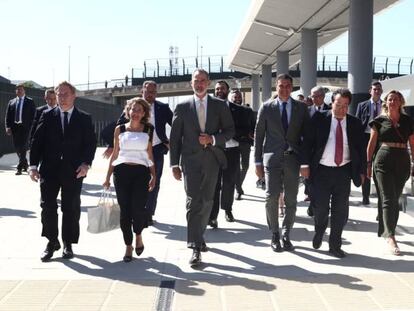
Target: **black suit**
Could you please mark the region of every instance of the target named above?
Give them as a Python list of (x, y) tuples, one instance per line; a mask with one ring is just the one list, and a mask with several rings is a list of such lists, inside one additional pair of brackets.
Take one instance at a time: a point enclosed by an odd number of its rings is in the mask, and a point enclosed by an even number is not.
[[(368, 123), (373, 119), (380, 114), (380, 109), (377, 109), (376, 115), (372, 108), (371, 99), (367, 100), (358, 104), (356, 114), (355, 116), (360, 119), (362, 123), (363, 129), (369, 128)], [(368, 180), (362, 186), (363, 203), (367, 204), (369, 203), (370, 187), (371, 182)], [(364, 136), (364, 144), (366, 150), (370, 138), (370, 134), (365, 131)]]
[[(224, 151), (227, 161), (227, 168), (219, 170), (219, 173), (215, 191), (213, 207), (210, 214), (210, 220), (217, 219), (220, 204), (223, 210), (228, 211), (232, 211), (232, 207), (234, 200), (234, 193), (236, 182), (237, 174), (240, 169), (240, 150), (239, 146), (229, 147), (225, 147)], [(231, 102), (225, 102), (230, 109), (235, 128), (235, 136), (232, 138), (237, 142), (244, 133), (241, 120), (243, 116), (244, 108)]]
[(61, 189), (62, 229), (62, 238), (65, 243), (77, 243), (79, 236), (80, 196), (83, 178), (76, 178), (76, 171), (81, 164), (92, 165), (96, 148), (96, 139), (90, 115), (74, 107), (67, 128), (63, 134), (60, 109), (56, 108), (42, 114), (33, 137), (30, 153), (30, 166), (39, 166), (42, 212), (41, 216), (43, 225), (42, 234), (51, 241), (56, 241), (58, 237), (57, 195)]
[[(330, 249), (340, 249), (342, 243), (341, 238), (342, 232), (348, 218), (349, 208), (349, 199), (351, 180), (358, 188), (361, 184), (361, 174), (365, 174), (366, 168), (366, 152), (363, 145), (363, 128), (360, 120), (348, 114), (346, 118), (346, 135), (348, 142), (349, 149), (350, 163), (340, 166), (325, 166), (320, 163), (326, 147), (330, 138), (335, 146), (335, 135), (331, 134), (332, 113), (328, 110), (327, 112), (317, 113), (312, 117), (310, 127), (305, 136), (304, 143), (306, 154), (310, 164), (310, 174), (311, 190), (315, 224), (315, 233), (323, 235), (328, 225), (329, 209), (331, 209), (331, 229), (329, 241)], [(335, 158), (334, 152), (326, 155)]]
[(19, 102), (19, 98), (17, 97), (9, 101), (8, 106), (6, 112), (5, 120), (6, 128), (10, 128), (12, 133), (13, 141), (16, 152), (19, 158), (19, 162), (17, 168), (18, 172), (23, 169), (27, 169), (27, 162), (26, 155), (28, 139), (29, 134), (34, 116), (36, 108), (33, 100), (26, 96), (24, 98), (21, 116), (21, 123), (16, 123), (16, 109)]

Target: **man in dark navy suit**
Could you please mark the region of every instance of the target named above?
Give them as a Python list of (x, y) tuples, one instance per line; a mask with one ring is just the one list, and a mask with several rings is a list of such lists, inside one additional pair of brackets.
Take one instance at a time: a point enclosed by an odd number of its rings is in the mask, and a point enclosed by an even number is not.
[(18, 84), (16, 87), (16, 97), (9, 101), (6, 112), (5, 118), (6, 134), (12, 136), (15, 149), (19, 159), (16, 175), (21, 175), (22, 171), (27, 171), (28, 165), (26, 156), (29, 134), (33, 120), (36, 108), (33, 100), (25, 95), (24, 84)]
[(363, 183), (366, 170), (366, 151), (363, 144), (363, 128), (359, 119), (347, 113), (352, 96), (348, 89), (338, 89), (333, 95), (332, 111), (329, 110), (321, 113), (315, 113), (311, 120), (311, 124), (305, 134), (304, 143), (305, 157), (310, 167), (303, 167), (302, 173), (304, 177), (310, 178), (315, 227), (315, 234), (313, 240), (313, 246), (316, 250), (321, 246), (323, 237), (329, 221), (329, 212), (331, 211), (329, 246), (329, 253), (336, 257), (341, 258), (346, 256), (345, 252), (341, 249), (343, 229), (348, 220), (349, 208), (349, 200), (351, 181), (358, 187)]
[[(375, 118), (381, 113), (382, 105), (381, 96), (383, 91), (382, 86), (380, 82), (374, 82), (371, 86), (369, 92), (371, 96), (369, 100), (359, 103), (357, 107), (356, 116), (358, 118), (361, 120), (365, 131), (364, 138), (364, 144), (366, 150), (370, 137), (371, 128), (368, 124), (371, 120)], [(362, 191), (363, 199), (362, 201), (363, 205), (369, 205), (370, 203), (369, 197), (370, 193), (370, 187), (371, 183), (368, 178), (362, 187)]]
[(55, 108), (57, 104), (56, 97), (56, 95), (54, 89), (46, 89), (44, 97), (46, 104), (37, 108), (35, 114), (32, 125), (29, 138), (29, 143), (31, 146), (31, 142), (33, 138), (35, 130), (36, 130), (38, 123), (43, 112), (47, 112)]
[(58, 107), (42, 114), (34, 134), (30, 151), (30, 176), (33, 181), (40, 182), (42, 212), (41, 217), (43, 227), (42, 233), (49, 241), (45, 250), (40, 257), (43, 262), (48, 261), (52, 258), (54, 251), (60, 249), (60, 244), (58, 238), (58, 231), (57, 194), (61, 191), (62, 229), (62, 238), (64, 245), (63, 258), (69, 259), (73, 257), (72, 243), (77, 243), (79, 238), (80, 198), (83, 179), (87, 174), (94, 158), (96, 147), (96, 139), (92, 122), (91, 116), (75, 107), (76, 90), (69, 82), (62, 82), (56, 88)]
[[(171, 127), (173, 114), (168, 105), (156, 100), (157, 92), (157, 86), (156, 81), (148, 80), (143, 82), (142, 89), (142, 96), (150, 105), (151, 109), (150, 116), (150, 122), (155, 128), (153, 139), (153, 152), (156, 175), (156, 184), (153, 190), (149, 192), (146, 207), (150, 213), (149, 225), (152, 225), (154, 221), (153, 216), (155, 212), (160, 185), (164, 162), (164, 155), (168, 153), (169, 147), (169, 140), (166, 134), (166, 126), (168, 123)], [(129, 121), (125, 117), (124, 113), (122, 113), (116, 124), (112, 124), (103, 130), (101, 134), (108, 145), (108, 147), (104, 154), (105, 157), (109, 157), (112, 152), (113, 144), (113, 134), (116, 125), (123, 124)]]

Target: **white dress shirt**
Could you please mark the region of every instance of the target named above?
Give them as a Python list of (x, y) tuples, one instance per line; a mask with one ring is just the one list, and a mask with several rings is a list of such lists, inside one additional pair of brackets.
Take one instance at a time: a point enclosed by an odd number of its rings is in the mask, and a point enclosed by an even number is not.
[(155, 103), (151, 103), (153, 104), (150, 104), (150, 118), (149, 122), (154, 126), (153, 137), (152, 145), (155, 146), (162, 143), (162, 142), (158, 136), (155, 129), (155, 111), (154, 113), (155, 107)]

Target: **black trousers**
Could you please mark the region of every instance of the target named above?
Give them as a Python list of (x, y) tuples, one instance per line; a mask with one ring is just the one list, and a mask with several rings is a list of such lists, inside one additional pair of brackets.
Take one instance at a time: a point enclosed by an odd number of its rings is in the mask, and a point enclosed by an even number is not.
[(217, 182), (215, 191), (213, 207), (210, 215), (210, 219), (217, 219), (220, 204), (222, 209), (226, 211), (231, 211), (234, 200), (234, 196), (237, 173), (240, 169), (240, 149), (236, 147), (231, 148), (225, 149), (225, 153), (227, 161), (227, 167), (225, 170), (220, 169)]
[(113, 177), (118, 202), (121, 210), (120, 223), (125, 245), (131, 245), (133, 240), (133, 232), (137, 234), (141, 234), (143, 229), (147, 227), (148, 217), (148, 210), (145, 208), (148, 195), (148, 184), (150, 177), (149, 168), (142, 165), (136, 165), (120, 164), (114, 167), (114, 179)]
[(57, 197), (60, 190), (61, 192), (62, 229), (62, 241), (69, 243), (77, 243), (79, 238), (79, 230), (80, 208), (81, 201), (80, 198), (83, 178), (76, 178), (76, 172), (70, 165), (62, 161), (58, 170), (52, 175), (41, 176), (40, 183), (42, 213), (41, 211), (42, 231), (42, 236), (44, 236), (50, 241), (56, 241), (58, 238), (58, 217), (57, 208), (58, 210)]
[(241, 159), (240, 164), (241, 168), (237, 171), (236, 182), (236, 189), (238, 193), (243, 193), (242, 185), (245, 179), (249, 166), (250, 158), (251, 144), (247, 142), (240, 142), (239, 145)]
[(20, 171), (23, 169), (27, 169), (28, 168), (28, 164), (26, 156), (28, 141), (29, 130), (21, 124), (15, 124), (12, 128), (12, 134), (14, 147), (16, 151), (16, 153), (19, 159), (19, 162), (17, 166), (17, 170)]
[(348, 220), (349, 210), (349, 199), (351, 184), (351, 163), (340, 167), (330, 167), (319, 165), (312, 179), (312, 188), (311, 186), (315, 226), (315, 232), (318, 234), (323, 234), (327, 228), (329, 217), (329, 211), (331, 211), (329, 246), (330, 249), (339, 249), (342, 244), (342, 235), (343, 229)]
[(150, 192), (148, 194), (148, 198), (147, 202), (146, 207), (149, 213), (149, 215), (154, 215), (157, 203), (157, 200), (160, 187), (160, 182), (163, 170), (164, 160), (164, 148), (166, 148), (164, 144), (160, 144), (153, 147), (153, 155), (155, 168), (156, 178), (156, 183), (154, 189)]

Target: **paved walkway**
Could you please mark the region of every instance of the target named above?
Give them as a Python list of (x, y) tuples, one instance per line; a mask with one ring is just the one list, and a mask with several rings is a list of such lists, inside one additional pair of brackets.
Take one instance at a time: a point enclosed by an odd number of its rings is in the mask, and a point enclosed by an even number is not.
[[(237, 222), (227, 224), (221, 211), (219, 217), (219, 230), (207, 230), (206, 238), (210, 251), (203, 254), (203, 266), (195, 271), (187, 264), (191, 253), (186, 247), (185, 213), (183, 184), (172, 179), (167, 160), (161, 187), (155, 226), (144, 231), (145, 251), (141, 257), (128, 264), (122, 262), (124, 247), (121, 232), (117, 230), (101, 234), (87, 233), (87, 208), (96, 205), (108, 162), (100, 157), (103, 149), (98, 149), (93, 168), (85, 181), (82, 198), (81, 235), (79, 244), (74, 246), (76, 257), (72, 260), (62, 260), (60, 251), (55, 253), (54, 259), (48, 263), (42, 263), (39, 257), (47, 242), (40, 235), (39, 186), (29, 180), (28, 175), (14, 176), (15, 155), (7, 155), (0, 158), (0, 310), (190, 310), (406, 310), (414, 310), (414, 224), (412, 214), (400, 214), (398, 237), (403, 256), (397, 257), (388, 254), (384, 240), (376, 237), (376, 209), (374, 203), (369, 207), (360, 206), (360, 189), (353, 189), (349, 222), (343, 235), (344, 249), (349, 255), (341, 260), (327, 255), (327, 235), (319, 251), (312, 248), (313, 220), (306, 215), (307, 204), (303, 203), (303, 189), (300, 190), (296, 224), (291, 238), (296, 248), (295, 252), (273, 253), (269, 247), (270, 235), (265, 224), (264, 195), (262, 190), (256, 189), (253, 168), (249, 172), (244, 188), (247, 195), (243, 201), (235, 201), (234, 212)], [(413, 204), (409, 204), (408, 209), (413, 211)]]

